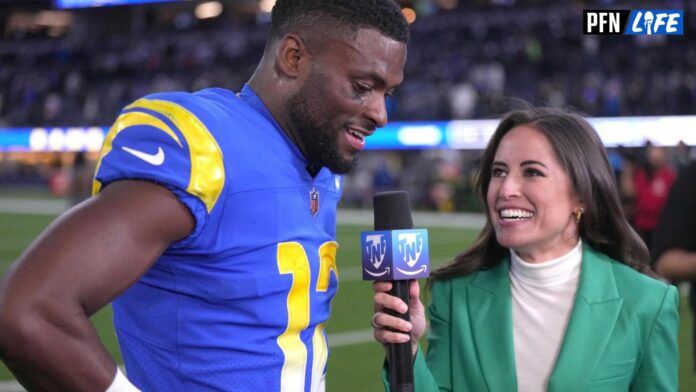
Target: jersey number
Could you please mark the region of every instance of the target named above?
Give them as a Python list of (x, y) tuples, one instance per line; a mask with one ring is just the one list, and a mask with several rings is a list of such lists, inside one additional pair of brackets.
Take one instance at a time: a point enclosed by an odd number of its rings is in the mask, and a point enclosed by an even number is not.
[[(300, 338), (300, 333), (308, 327), (310, 319), (310, 290), (311, 274), (309, 261), (305, 249), (298, 242), (286, 242), (278, 244), (277, 261), (280, 274), (290, 274), (292, 278), (292, 285), (287, 298), (288, 324), (284, 333), (278, 337), (277, 342), (283, 353), (285, 359), (281, 376), (281, 392), (303, 391), (305, 383), (305, 372), (307, 361), (307, 348)], [(312, 391), (320, 390), (320, 385), (328, 355), (327, 343), (323, 333), (326, 323), (322, 323), (316, 326), (313, 338)], [(327, 292), (329, 286), (331, 270), (338, 277), (336, 262), (337, 242), (332, 241), (322, 244), (319, 250), (320, 267), (315, 292)]]

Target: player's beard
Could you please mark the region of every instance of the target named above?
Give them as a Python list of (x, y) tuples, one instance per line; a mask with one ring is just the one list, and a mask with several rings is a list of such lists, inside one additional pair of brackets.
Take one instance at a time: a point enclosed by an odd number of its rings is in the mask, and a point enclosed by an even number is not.
[(349, 160), (342, 158), (338, 145), (338, 138), (342, 129), (333, 127), (317, 118), (315, 109), (323, 106), (314, 97), (307, 82), (295, 95), (289, 98), (287, 105), (289, 116), (297, 135), (301, 138), (305, 151), (306, 157), (310, 164), (318, 164), (329, 169), (335, 174), (344, 174), (350, 172), (357, 162), (357, 158), (354, 154)]

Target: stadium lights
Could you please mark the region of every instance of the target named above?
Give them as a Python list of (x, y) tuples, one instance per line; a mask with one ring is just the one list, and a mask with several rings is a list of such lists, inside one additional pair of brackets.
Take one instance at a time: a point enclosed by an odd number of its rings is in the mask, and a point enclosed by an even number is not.
[(94, 127), (86, 128), (82, 127), (72, 127), (68, 128), (55, 128), (49, 129), (41, 128), (13, 130), (7, 132), (8, 136), (13, 135), (12, 139), (3, 137), (4, 132), (0, 128), (0, 151), (22, 151), (43, 152), (66, 151), (99, 151), (104, 140), (106, 128)]
[(443, 137), (440, 127), (434, 124), (425, 124), (421, 125), (405, 125), (399, 128), (397, 134), (398, 140), (402, 146), (411, 147), (409, 146), (426, 147), (435, 147), (440, 145)]
[(401, 11), (404, 17), (409, 24), (413, 23), (416, 19), (416, 13), (414, 9), (408, 7), (404, 7)]
[(276, 0), (260, 0), (259, 5), (259, 10), (266, 13), (271, 13), (272, 9), (275, 4)]
[(199, 19), (206, 19), (218, 17), (222, 13), (223, 7), (221, 3), (217, 1), (208, 2), (202, 3), (196, 6), (195, 11), (195, 16)]
[[(489, 120), (462, 120), (427, 122), (394, 122), (379, 130), (372, 136), (366, 140), (366, 148), (376, 150), (421, 149), (484, 149), (500, 120)], [(696, 116), (653, 116), (649, 117), (619, 117), (589, 118), (590, 122), (596, 130), (606, 147), (641, 147), (648, 141), (659, 146), (675, 146), (680, 140), (691, 146), (696, 146)], [(109, 127), (59, 127), (43, 128), (0, 128), (0, 151), (37, 152), (70, 151), (99, 151)]]

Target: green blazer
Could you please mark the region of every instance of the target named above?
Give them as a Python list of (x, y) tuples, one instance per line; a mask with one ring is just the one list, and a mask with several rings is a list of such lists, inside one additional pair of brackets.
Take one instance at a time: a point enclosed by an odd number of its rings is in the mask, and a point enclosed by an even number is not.
[[(548, 392), (595, 391), (677, 391), (679, 358), (677, 338), (679, 321), (678, 308), (678, 292), (675, 287), (646, 276), (585, 245), (583, 251), (580, 280), (575, 302), (559, 355), (548, 384)], [(517, 387), (512, 325), (511, 286), (509, 276), (509, 259), (492, 269), (435, 283), (432, 290), (432, 301), (428, 310), (431, 327), (428, 337), (429, 344), (426, 359), (419, 350), (414, 365), (416, 391), (444, 391), (497, 392), (516, 391)]]

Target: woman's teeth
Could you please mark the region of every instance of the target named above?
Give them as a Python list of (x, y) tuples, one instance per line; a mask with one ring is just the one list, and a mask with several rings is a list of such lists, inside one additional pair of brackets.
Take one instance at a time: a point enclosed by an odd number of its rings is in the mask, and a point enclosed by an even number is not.
[(527, 220), (531, 218), (534, 214), (532, 212), (519, 209), (504, 209), (499, 211), (500, 217), (504, 220), (508, 221), (517, 220)]

